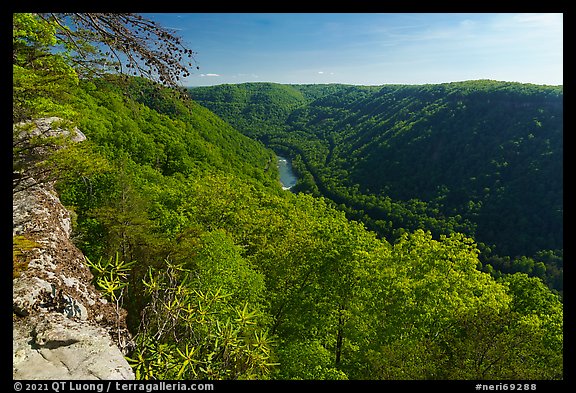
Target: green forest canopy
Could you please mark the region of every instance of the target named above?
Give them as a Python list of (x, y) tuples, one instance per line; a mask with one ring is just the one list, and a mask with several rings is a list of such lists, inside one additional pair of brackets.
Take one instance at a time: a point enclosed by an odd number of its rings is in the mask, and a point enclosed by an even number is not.
[[(61, 200), (75, 214), (74, 239), (94, 267), (107, 266), (108, 272), (94, 271), (96, 285), (104, 275), (118, 284), (105, 294), (128, 310), (128, 324), (137, 344), (128, 357), (139, 379), (563, 379), (563, 308), (560, 299), (538, 278), (522, 273), (507, 274), (497, 278), (478, 269), (479, 248), (472, 237), (456, 231), (438, 235), (424, 229), (405, 230), (389, 240), (369, 230), (359, 221), (350, 220), (325, 197), (281, 190), (274, 154), (260, 143), (245, 136), (210, 111), (191, 101), (182, 101), (177, 93), (140, 78), (121, 79), (110, 75), (90, 80), (78, 79), (75, 69), (41, 44), (42, 38), (25, 29), (13, 32), (45, 55), (46, 76), (24, 63), (15, 65), (14, 82), (14, 99), (30, 117), (59, 116), (79, 127), (89, 140), (58, 150), (58, 160), (47, 166), (54, 174)], [(294, 105), (300, 100), (322, 99), (321, 89), (342, 88), (337, 86), (293, 91), (287, 102)], [(34, 93), (32, 87), (57, 70), (57, 64), (67, 77)], [(21, 174), (36, 167), (16, 145)], [(43, 22), (32, 15), (14, 16), (43, 28)], [(83, 164), (81, 174), (72, 164)], [(365, 87), (363, 95), (375, 90)]]
[(563, 216), (563, 87), (479, 80), (444, 84), (411, 86), (287, 85), (256, 83), (193, 88), (189, 91), (193, 98), (219, 115), (245, 134), (262, 141), (268, 146), (294, 158), (294, 166), (300, 173), (300, 182), (295, 189), (329, 197), (354, 219), (358, 219), (387, 239), (395, 239), (405, 230), (428, 229), (436, 236), (456, 231), (466, 233), (481, 243), (481, 259), (487, 271), (508, 273), (518, 271), (541, 277), (554, 289), (562, 291)]

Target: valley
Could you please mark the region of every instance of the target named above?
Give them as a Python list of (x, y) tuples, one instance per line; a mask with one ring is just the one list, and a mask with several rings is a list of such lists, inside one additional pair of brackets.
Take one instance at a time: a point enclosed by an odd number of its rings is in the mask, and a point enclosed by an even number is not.
[[(195, 88), (190, 91), (192, 97), (247, 135), (291, 156), (300, 178), (294, 189), (328, 197), (352, 219), (360, 220), (382, 236), (392, 241), (405, 230), (425, 228), (437, 236), (455, 231), (466, 233), (482, 243), (481, 259), (487, 271), (506, 272), (522, 271), (542, 277), (552, 288), (562, 291), (563, 218), (562, 213), (562, 88), (483, 80), (436, 85), (409, 86), (393, 85), (380, 86), (248, 84)], [(233, 100), (234, 95), (243, 97), (242, 101)]]
[[(385, 85), (245, 83), (183, 88), (181, 82), (191, 77), (196, 55), (173, 31), (138, 13), (13, 13), (13, 133), (12, 150), (13, 246), (13, 376), (81, 379), (91, 377), (147, 380), (242, 380), (242, 387), (270, 389), (266, 381), (301, 380), (313, 381), (356, 380), (386, 390), (390, 385), (378, 381), (458, 380), (457, 389), (480, 380), (535, 381), (529, 386), (555, 387), (564, 380), (563, 221), (563, 87), (481, 79), (447, 83)], [(228, 23), (219, 23), (212, 16), (151, 14), (189, 29), (191, 17), (210, 28), (198, 30), (199, 38), (216, 28), (244, 25), (230, 22), (245, 15), (228, 15)], [(271, 15), (258, 20), (259, 31), (275, 32)], [(203, 69), (197, 79), (213, 81), (225, 76)], [(219, 66), (242, 60), (213, 43), (226, 57)], [(314, 72), (315, 78), (337, 78), (325, 68)], [(460, 28), (475, 28), (474, 24), (451, 20)], [(230, 35), (222, 33), (220, 46), (229, 43)], [(523, 14), (509, 23), (528, 22)], [(562, 14), (549, 20), (561, 23)]]

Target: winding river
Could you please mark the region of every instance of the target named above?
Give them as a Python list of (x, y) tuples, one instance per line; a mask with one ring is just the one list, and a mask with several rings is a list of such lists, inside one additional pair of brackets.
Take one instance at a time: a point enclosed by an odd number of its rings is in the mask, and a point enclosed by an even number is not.
[(294, 173), (292, 168), (291, 161), (286, 158), (281, 156), (277, 156), (280, 180), (283, 189), (288, 190), (292, 188), (297, 183), (297, 178)]

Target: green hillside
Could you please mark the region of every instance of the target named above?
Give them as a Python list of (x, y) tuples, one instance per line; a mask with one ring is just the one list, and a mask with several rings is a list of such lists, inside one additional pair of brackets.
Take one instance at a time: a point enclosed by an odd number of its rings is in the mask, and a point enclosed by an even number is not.
[[(126, 290), (111, 291), (127, 309), (129, 326), (136, 337), (136, 350), (129, 356), (139, 378), (274, 379), (383, 379), (558, 378), (561, 374), (561, 302), (538, 280), (518, 273), (498, 280), (478, 270), (478, 253), (473, 240), (457, 232), (435, 239), (424, 230), (408, 231), (392, 244), (377, 237), (358, 222), (350, 221), (323, 198), (281, 191), (276, 173), (264, 170), (271, 153), (193, 102), (179, 103), (165, 89), (162, 98), (130, 98), (122, 93), (136, 88), (146, 91), (146, 82), (134, 79), (128, 88), (118, 89), (111, 83), (88, 84), (75, 94), (75, 103), (84, 132), (110, 166), (107, 171), (59, 184), (62, 200), (77, 213), (76, 241), (92, 262), (109, 260), (108, 273), (121, 272), (114, 261), (132, 262), (129, 277), (116, 279), (127, 284)], [(170, 148), (180, 146), (181, 156), (172, 157)], [(489, 353), (479, 352), (478, 347), (490, 345)], [(415, 359), (408, 365), (403, 362), (406, 357)]]
[(294, 110), (308, 101), (306, 97), (298, 90), (290, 86), (270, 83), (263, 84), (253, 83), (240, 85), (221, 85), (207, 90), (201, 87), (193, 88), (190, 92), (191, 97), (198, 102), (203, 102), (207, 108), (216, 113), (239, 129), (251, 130), (245, 134), (256, 139), (273, 132), (285, 125), (289, 114)]
[[(61, 200), (72, 213), (72, 236), (94, 274), (93, 283), (126, 321), (135, 342), (127, 357), (139, 380), (277, 379), (339, 380), (348, 379), (391, 380), (424, 379), (563, 380), (563, 306), (561, 298), (537, 278), (522, 272), (497, 276), (481, 270), (476, 239), (454, 229), (469, 224), (461, 218), (430, 216), (426, 201), (396, 200), (341, 183), (336, 170), (351, 172), (345, 179), (360, 178), (360, 163), (347, 161), (344, 153), (355, 141), (351, 127), (338, 127), (367, 112), (361, 101), (382, 93), (377, 87), (252, 85), (219, 87), (218, 100), (233, 99), (220, 116), (175, 91), (143, 78), (104, 75), (87, 77), (54, 48), (53, 32), (59, 27), (31, 14), (14, 14), (14, 73), (13, 180), (32, 173), (37, 181), (53, 182)], [(238, 132), (252, 123), (255, 137), (293, 152), (304, 179), (300, 187), (313, 193), (290, 193), (280, 187), (274, 153), (259, 142)], [(82, 144), (26, 137), (26, 120), (59, 115), (63, 126), (76, 126), (88, 137)], [(390, 227), (389, 236), (369, 231), (363, 222), (385, 226), (384, 220), (364, 217), (362, 207), (371, 201), (378, 210), (386, 200), (389, 215), (407, 225)], [(26, 274), (27, 262), (18, 260), (17, 248), (12, 249), (19, 274)], [(349, 218), (358, 213), (362, 221)]]
[[(295, 166), (301, 173), (300, 189), (329, 197), (349, 213), (350, 218), (360, 219), (387, 239), (394, 239), (405, 230), (425, 228), (437, 234), (461, 231), (483, 243), (482, 261), (503, 272), (522, 271), (542, 277), (554, 288), (562, 290), (563, 208), (563, 87), (500, 82), (484, 80), (434, 85), (409, 86), (395, 85), (372, 87), (336, 85), (289, 86), (314, 97), (283, 116), (277, 127), (273, 112), (258, 119), (243, 117), (241, 104), (234, 113), (213, 105), (210, 93), (221, 87), (201, 88), (202, 94), (195, 92), (197, 100), (217, 113), (247, 135), (257, 137), (271, 147), (295, 158)], [(283, 92), (265, 84), (236, 85), (253, 95), (255, 91), (267, 91), (276, 96)], [(265, 103), (260, 110), (266, 114)]]

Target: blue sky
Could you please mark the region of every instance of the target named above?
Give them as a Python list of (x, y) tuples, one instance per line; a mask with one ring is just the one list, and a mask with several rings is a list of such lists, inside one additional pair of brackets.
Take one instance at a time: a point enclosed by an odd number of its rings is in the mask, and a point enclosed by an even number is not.
[(196, 86), (259, 81), (283, 83), (340, 83), (364, 85), (438, 83), (478, 79), (489, 79), (551, 85), (563, 85), (563, 15), (550, 13), (539, 14), (443, 13), (184, 13), (175, 14), (143, 14), (175, 31), (196, 54), (195, 58), (199, 67), (183, 84), (187, 86)]

